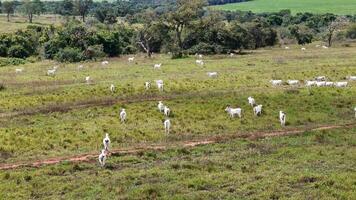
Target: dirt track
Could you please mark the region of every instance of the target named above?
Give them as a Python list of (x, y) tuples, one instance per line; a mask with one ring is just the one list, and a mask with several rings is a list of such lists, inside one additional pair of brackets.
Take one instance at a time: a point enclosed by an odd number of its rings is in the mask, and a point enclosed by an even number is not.
[[(114, 149), (109, 153), (112, 155), (133, 154), (150, 150), (159, 151), (166, 150), (172, 148), (185, 148), (194, 147), (200, 145), (204, 145), (221, 142), (227, 141), (231, 139), (237, 138), (258, 139), (258, 138), (273, 137), (290, 135), (299, 134), (308, 131), (328, 130), (332, 129), (343, 128), (349, 128), (356, 127), (356, 122), (351, 124), (335, 125), (327, 125), (311, 128), (306, 128), (290, 130), (279, 131), (269, 132), (255, 132), (237, 135), (235, 134), (220, 136), (214, 136), (207, 139), (201, 140), (193, 140), (183, 141), (178, 143), (162, 145), (153, 145), (140, 147), (136, 147), (124, 149)], [(44, 165), (48, 165), (57, 164), (63, 162), (87, 162), (98, 157), (98, 153), (89, 153), (70, 157), (60, 157), (52, 158), (45, 160), (40, 160), (30, 163), (4, 164), (0, 164), (0, 170), (7, 170), (14, 169), (22, 167), (38, 167)]]

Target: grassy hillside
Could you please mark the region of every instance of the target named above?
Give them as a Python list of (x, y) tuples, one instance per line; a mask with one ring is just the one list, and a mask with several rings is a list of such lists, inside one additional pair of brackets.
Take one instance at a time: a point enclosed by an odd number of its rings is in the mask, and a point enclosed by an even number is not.
[[(127, 56), (109, 59), (109, 66), (101, 66), (100, 61), (83, 63), (85, 69), (77, 70), (78, 64), (60, 64), (49, 61), (0, 68), (0, 82), (5, 88), (0, 91), (0, 164), (28, 162), (60, 156), (72, 156), (84, 153), (97, 153), (102, 147), (102, 139), (107, 131), (110, 135), (113, 148), (160, 143), (173, 144), (180, 141), (230, 135), (242, 137), (251, 132), (296, 129), (324, 125), (355, 123), (353, 108), (356, 104), (356, 82), (351, 82), (348, 88), (313, 88), (309, 90), (303, 86), (295, 87), (285, 85), (278, 87), (271, 87), (269, 79), (297, 79), (303, 81), (323, 74), (333, 81), (344, 80), (347, 75), (355, 75), (356, 46), (324, 49), (309, 45), (306, 51), (301, 51), (299, 46), (291, 46), (290, 50), (279, 48), (262, 49), (231, 57), (226, 55), (204, 56), (205, 67), (195, 66), (195, 57), (173, 60), (166, 55), (155, 55), (151, 60), (137, 54), (134, 63), (127, 63)], [(109, 157), (107, 166), (103, 169), (99, 168), (96, 159), (88, 163), (75, 164), (67, 163), (33, 169), (28, 168), (0, 171), (0, 199), (68, 198), (86, 198), (90, 199), (115, 197), (134, 199), (150, 197), (170, 198), (172, 194), (179, 198), (202, 198), (233, 197), (266, 199), (279, 197), (300, 199), (332, 196), (337, 199), (355, 196), (354, 172), (355, 138), (355, 128), (305, 133), (301, 136), (260, 140), (233, 140), (229, 142), (190, 149), (174, 149), (160, 153), (151, 151), (135, 155), (118, 155)], [(170, 135), (165, 135), (162, 121), (165, 117), (156, 109), (158, 99), (172, 109), (172, 130)], [(247, 102), (247, 96), (254, 96), (258, 104), (263, 104), (263, 115), (256, 118)], [(161, 79), (165, 81), (165, 92), (158, 92), (154, 84), (148, 92), (143, 89), (143, 82)], [(243, 118), (230, 119), (224, 109), (229, 104), (243, 109)], [(279, 109), (287, 112), (287, 127), (281, 127), (278, 120)], [(119, 108), (126, 108), (129, 120), (125, 123), (119, 122)], [(46, 71), (56, 65), (60, 65), (56, 77), (46, 77)], [(210, 71), (218, 71), (218, 77), (211, 79), (205, 74)], [(162, 70), (153, 70), (153, 63), (162, 63)], [(117, 90), (112, 94), (109, 90), (110, 84), (116, 84)], [(89, 86), (84, 80), (87, 75), (93, 79)], [(24, 68), (23, 73), (15, 73), (15, 68)]]
[(300, 12), (323, 13), (348, 14), (352, 15), (356, 14), (356, 0), (342, 0), (338, 1), (332, 0), (251, 0), (251, 1), (240, 3), (227, 4), (219, 6), (214, 6), (214, 8), (226, 10), (235, 10), (250, 11), (258, 13), (265, 12), (274, 12), (279, 11), (283, 9), (290, 9), (293, 14)]

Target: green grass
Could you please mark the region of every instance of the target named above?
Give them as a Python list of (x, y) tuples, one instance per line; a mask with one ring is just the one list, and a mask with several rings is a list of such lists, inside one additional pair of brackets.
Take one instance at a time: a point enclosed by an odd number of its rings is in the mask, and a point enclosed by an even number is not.
[(0, 171), (0, 199), (7, 199), (356, 199), (356, 172), (354, 167), (356, 163), (356, 128), (346, 130), (341, 130), (310, 132), (297, 136), (274, 138), (254, 141), (244, 140), (236, 140), (225, 143), (203, 146), (190, 149), (171, 149), (165, 152), (155, 152), (151, 151), (135, 155), (111, 156), (105, 169), (99, 168), (96, 162), (73, 164), (63, 164), (35, 169), (26, 168), (8, 171)]
[(232, 10), (251, 11), (256, 13), (269, 12), (277, 12), (283, 9), (290, 9), (293, 14), (300, 12), (323, 13), (330, 13), (344, 15), (352, 15), (356, 14), (356, 0), (342, 0), (338, 1), (332, 0), (251, 0), (251, 1), (240, 3), (235, 3), (222, 5), (218, 6), (214, 6), (214, 8), (225, 10)]
[[(99, 152), (102, 147), (102, 139), (106, 131), (110, 134), (113, 148), (128, 147), (153, 143), (174, 143), (178, 141), (230, 134), (243, 135), (250, 131), (263, 131), (302, 128), (327, 124), (341, 124), (355, 122), (353, 109), (356, 104), (356, 82), (350, 83), (348, 88), (314, 88), (310, 91), (304, 87), (293, 88), (289, 86), (271, 87), (269, 79), (290, 79), (307, 80), (319, 75), (326, 75), (332, 81), (338, 81), (349, 75), (356, 75), (356, 46), (321, 49), (311, 43), (303, 53), (298, 46), (291, 46), (290, 50), (276, 47), (253, 51), (231, 58), (226, 55), (204, 56), (205, 68), (195, 66), (195, 57), (173, 60), (166, 55), (156, 55), (151, 60), (137, 54), (135, 63), (127, 63), (127, 56), (109, 59), (110, 65), (103, 67), (99, 62), (86, 62), (82, 71), (77, 70), (78, 64), (59, 64), (58, 74), (54, 77), (45, 76), (46, 71), (58, 63), (47, 61), (0, 68), (0, 79), (5, 88), (0, 91), (0, 163), (26, 162), (58, 156), (68, 156), (91, 152)], [(166, 199), (170, 197), (191, 199), (202, 198), (233, 197), (265, 199), (274, 197), (302, 199), (330, 196), (337, 199), (352, 197), (355, 185), (353, 181), (356, 172), (351, 168), (355, 159), (349, 158), (355, 155), (355, 128), (347, 130), (333, 130), (300, 136), (252, 141), (234, 140), (225, 144), (215, 144), (189, 150), (177, 149), (162, 153), (152, 152), (136, 155), (110, 157), (107, 168), (99, 169), (95, 160), (89, 163), (76, 164), (62, 164), (34, 169), (23, 168), (14, 170), (0, 171), (0, 199), (34, 199), (83, 198), (94, 199), (103, 194), (106, 198), (117, 196), (134, 199), (157, 196)], [(157, 111), (156, 105), (159, 98), (172, 109), (172, 133), (166, 137), (163, 128), (163, 115)], [(254, 96), (258, 104), (264, 104), (264, 114), (257, 118), (253, 116), (252, 109), (247, 103), (247, 96)], [(243, 119), (230, 119), (223, 109), (229, 104), (243, 108)], [(143, 82), (164, 79), (166, 89), (162, 94), (156, 90), (154, 85), (150, 91), (143, 90)], [(280, 127), (278, 120), (278, 110), (284, 110), (287, 114), (287, 128)], [(120, 108), (126, 108), (129, 120), (123, 125), (118, 118)], [(207, 77), (207, 71), (217, 71), (220, 75), (213, 80)], [(112, 95), (108, 89), (113, 82), (118, 90)], [(162, 70), (153, 70), (153, 63), (162, 63)], [(93, 84), (87, 85), (84, 80), (86, 76), (92, 76)], [(23, 74), (15, 74), (15, 68), (24, 68)]]

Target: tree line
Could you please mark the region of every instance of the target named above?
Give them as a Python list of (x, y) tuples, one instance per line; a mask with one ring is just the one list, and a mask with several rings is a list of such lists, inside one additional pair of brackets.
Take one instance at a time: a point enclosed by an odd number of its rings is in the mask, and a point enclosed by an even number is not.
[[(234, 11), (218, 11), (207, 8), (208, 2), (204, 0), (178, 0), (173, 3), (169, 0), (151, 1), (144, 1), (149, 3), (141, 4), (142, 0), (107, 2), (93, 2), (89, 0), (67, 0), (55, 2), (42, 2), (38, 0), (28, 0), (20, 3), (16, 2), (11, 2), (18, 6), (31, 22), (33, 15), (44, 13), (56, 13), (67, 19), (63, 25), (55, 26), (47, 26), (33, 25), (24, 30), (20, 30), (15, 34), (0, 34), (0, 56), (22, 58), (33, 56), (41, 56), (48, 59), (54, 59), (65, 62), (76, 62), (91, 59), (95, 59), (105, 56), (116, 56), (144, 51), (149, 58), (154, 52), (170, 53), (173, 58), (179, 58), (189, 54), (201, 53), (208, 54), (217, 54), (234, 52), (238, 53), (245, 49), (254, 49), (277, 44), (292, 43), (306, 44), (316, 40), (324, 40), (329, 47), (334, 40), (340, 37), (356, 39), (355, 28), (352, 24), (356, 20), (356, 16), (339, 16), (332, 14), (322, 14), (300, 13), (294, 15), (288, 10), (272, 13), (264, 13), (258, 14), (250, 12)], [(1, 4), (3, 12), (7, 10), (13, 11), (14, 7), (8, 6), (8, 0)], [(69, 16), (80, 16), (80, 21), (76, 18)]]

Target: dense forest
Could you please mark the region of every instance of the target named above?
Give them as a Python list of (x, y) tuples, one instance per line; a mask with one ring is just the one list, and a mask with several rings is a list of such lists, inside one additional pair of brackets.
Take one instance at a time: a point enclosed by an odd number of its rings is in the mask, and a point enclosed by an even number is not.
[[(148, 57), (154, 52), (171, 53), (173, 58), (177, 58), (196, 53), (217, 54), (234, 52), (238, 53), (245, 49), (254, 49), (278, 44), (297, 43), (302, 45), (316, 40), (324, 41), (326, 45), (331, 46), (335, 40), (345, 40), (356, 39), (356, 28), (354, 24), (356, 16), (339, 16), (332, 14), (323, 14), (301, 13), (294, 15), (288, 10), (283, 10), (279, 12), (257, 14), (250, 12), (234, 11), (220, 11), (209, 9), (208, 4), (218, 4), (218, 1), (191, 0), (180, 0), (174, 1), (168, 0), (146, 1), (140, 0), (108, 2), (94, 2), (90, 0), (69, 0), (50, 2), (43, 2), (39, 0), (27, 0), (23, 1), (5, 1), (1, 2), (2, 13), (6, 15), (9, 22), (13, 13), (27, 16), (28, 22), (33, 24), (25, 30), (20, 30), (15, 34), (0, 34), (0, 57), (25, 58), (35, 56), (67, 62), (75, 62), (107, 56), (115, 56), (134, 53), (139, 51), (146, 52)], [(42, 14), (59, 15), (64, 19), (64, 24), (57, 26), (46, 26), (33, 22), (33, 16)]]

